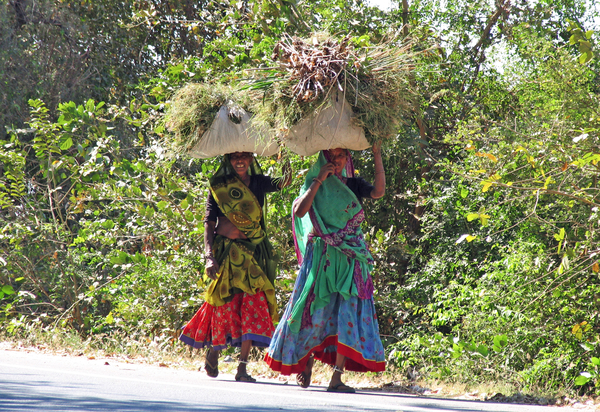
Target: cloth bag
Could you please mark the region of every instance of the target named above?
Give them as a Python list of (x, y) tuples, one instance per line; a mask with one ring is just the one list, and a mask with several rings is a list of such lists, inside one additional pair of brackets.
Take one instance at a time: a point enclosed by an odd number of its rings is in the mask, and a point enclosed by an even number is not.
[[(250, 114), (241, 108), (237, 108), (233, 105), (226, 104), (221, 107), (210, 127), (203, 134), (196, 145), (191, 148), (188, 153), (191, 157), (202, 158), (208, 158), (235, 152), (251, 152), (263, 156), (270, 156), (276, 154), (279, 148), (271, 133), (252, 124)], [(241, 120), (238, 124), (231, 120), (230, 115)]]
[(331, 99), (331, 104), (299, 122), (284, 139), (285, 145), (294, 152), (303, 156), (310, 156), (322, 150), (337, 148), (343, 148), (353, 150), (364, 150), (371, 146), (367, 140), (363, 129), (354, 125), (352, 121), (354, 114), (350, 105), (345, 99), (341, 93), (337, 92)]

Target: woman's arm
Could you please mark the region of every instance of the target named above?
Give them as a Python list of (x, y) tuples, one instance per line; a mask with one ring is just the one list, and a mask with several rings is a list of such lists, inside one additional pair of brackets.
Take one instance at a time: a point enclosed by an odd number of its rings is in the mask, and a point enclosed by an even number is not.
[(372, 148), (374, 156), (375, 168), (375, 175), (374, 188), (371, 192), (370, 197), (374, 199), (378, 199), (384, 196), (386, 183), (385, 177), (385, 173), (381, 156), (381, 142), (375, 142)]
[(205, 268), (206, 275), (211, 279), (216, 279), (219, 266), (213, 254), (213, 247), (215, 230), (216, 222), (212, 221), (205, 221), (204, 227), (205, 227), (204, 239), (205, 253), (205, 257), (206, 261)]
[(314, 179), (309, 188), (298, 200), (293, 206), (293, 211), (295, 216), (302, 217), (306, 214), (312, 205), (315, 197), (322, 182), (335, 172), (335, 166), (331, 163), (326, 163), (320, 170), (318, 176)]

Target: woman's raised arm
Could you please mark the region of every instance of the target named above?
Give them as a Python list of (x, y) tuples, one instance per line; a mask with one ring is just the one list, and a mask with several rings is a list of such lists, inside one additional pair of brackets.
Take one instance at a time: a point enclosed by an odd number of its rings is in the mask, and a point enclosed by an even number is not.
[(326, 163), (320, 170), (318, 176), (314, 178), (308, 190), (294, 203), (293, 208), (293, 212), (295, 216), (302, 217), (308, 212), (321, 185), (330, 175), (334, 174), (335, 168), (334, 163)]
[(381, 156), (381, 142), (378, 141), (373, 144), (372, 148), (374, 156), (375, 168), (375, 173), (374, 188), (371, 192), (370, 197), (374, 199), (378, 199), (384, 196), (386, 183), (385, 177), (385, 173)]

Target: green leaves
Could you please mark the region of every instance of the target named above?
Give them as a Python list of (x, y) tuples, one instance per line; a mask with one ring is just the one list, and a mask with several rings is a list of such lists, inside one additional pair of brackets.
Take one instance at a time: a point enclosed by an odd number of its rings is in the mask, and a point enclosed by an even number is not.
[(3, 285), (0, 289), (0, 300), (9, 295), (13, 295), (16, 293), (11, 285)]
[(508, 336), (506, 335), (497, 335), (499, 336), (494, 336), (492, 349), (497, 352), (501, 352), (507, 345), (508, 343)]
[(574, 385), (581, 386), (585, 385), (591, 381), (594, 381), (596, 387), (600, 383), (598, 379), (599, 377), (600, 358), (592, 357), (588, 363), (589, 371), (585, 371), (580, 373), (574, 380)]
[(564, 240), (565, 240), (566, 234), (565, 229), (563, 228), (561, 228), (558, 234), (555, 234), (553, 235), (556, 240), (559, 241), (557, 252), (559, 254), (560, 254), (562, 245)]
[(485, 207), (482, 207), (479, 212), (480, 213), (469, 213), (467, 216), (467, 221), (471, 222), (472, 221), (478, 219), (479, 219), (482, 226), (484, 227), (488, 225), (488, 221), (490, 217), (490, 215), (486, 214), (485, 211)]
[(568, 30), (572, 33), (569, 39), (569, 44), (573, 45), (577, 45), (580, 53), (578, 60), (580, 64), (585, 64), (589, 62), (594, 56), (593, 50), (594, 46), (591, 40), (594, 33), (593, 29), (585, 32), (574, 22), (569, 19), (569, 26)]

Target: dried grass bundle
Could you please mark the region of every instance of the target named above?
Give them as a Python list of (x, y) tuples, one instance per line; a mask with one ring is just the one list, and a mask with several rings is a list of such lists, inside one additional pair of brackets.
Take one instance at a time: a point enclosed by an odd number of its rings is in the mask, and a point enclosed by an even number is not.
[[(236, 109), (251, 111), (251, 94), (242, 92), (220, 84), (200, 83), (190, 83), (177, 91), (172, 98), (166, 114), (166, 128), (173, 133), (173, 139), (167, 143), (176, 153), (186, 153), (199, 142), (204, 133), (210, 126), (222, 105), (227, 103), (235, 114)], [(235, 123), (239, 123), (234, 114), (231, 120)]]
[(393, 138), (397, 133), (398, 127), (412, 110), (415, 94), (411, 87), (410, 72), (414, 68), (411, 46), (393, 38), (373, 47), (360, 47), (353, 44), (347, 37), (338, 41), (323, 34), (316, 34), (310, 42), (286, 35), (274, 48), (273, 59), (279, 62), (279, 67), (263, 70), (268, 74), (246, 87), (265, 91), (264, 104), (255, 108), (256, 120), (271, 125), (282, 139), (296, 123), (316, 111), (331, 105), (330, 98), (336, 89), (341, 91), (356, 115), (356, 124), (364, 129), (367, 139), (371, 142)]

